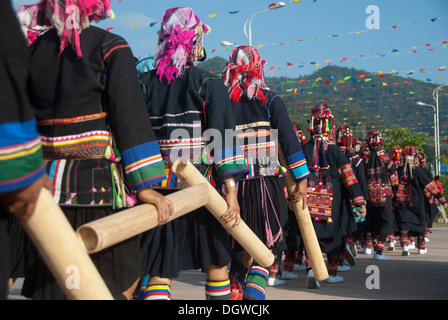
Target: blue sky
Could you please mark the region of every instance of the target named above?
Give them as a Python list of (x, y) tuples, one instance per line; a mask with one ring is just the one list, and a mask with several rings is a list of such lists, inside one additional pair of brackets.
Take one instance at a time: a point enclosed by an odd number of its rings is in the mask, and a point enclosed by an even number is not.
[[(448, 66), (448, 43), (442, 43), (448, 40), (448, 0), (302, 0), (296, 3), (284, 1), (285, 7), (261, 14), (254, 18), (252, 25), (252, 44), (259, 49), (261, 56), (268, 63), (265, 69), (266, 76), (283, 76), (296, 77), (310, 74), (315, 70), (329, 64), (366, 70), (370, 73), (382, 72), (386, 74), (394, 71), (401, 75), (437, 84), (448, 83), (448, 70), (438, 71)], [(110, 31), (123, 36), (130, 44), (135, 56), (144, 57), (154, 53), (157, 42), (157, 33), (163, 13), (168, 7), (183, 6), (191, 7), (203, 22), (211, 26), (212, 32), (204, 37), (209, 59), (216, 56), (228, 58), (231, 49), (222, 46), (221, 41), (226, 40), (240, 45), (249, 43), (243, 32), (244, 23), (252, 14), (265, 10), (274, 1), (260, 0), (158, 0), (112, 0), (112, 7), (116, 15), (116, 19), (104, 21), (97, 25), (103, 28), (115, 28)], [(375, 5), (379, 10), (379, 30), (367, 29), (366, 22), (372, 13), (366, 13), (366, 8), (370, 5)], [(14, 6), (34, 3), (38, 0), (13, 0)]]

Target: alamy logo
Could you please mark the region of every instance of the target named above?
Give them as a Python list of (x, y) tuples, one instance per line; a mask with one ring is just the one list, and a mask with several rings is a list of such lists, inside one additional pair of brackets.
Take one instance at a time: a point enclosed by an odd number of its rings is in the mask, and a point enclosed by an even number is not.
[(365, 22), (366, 28), (369, 29), (380, 29), (380, 10), (378, 6), (374, 5), (369, 5), (366, 9), (365, 14), (370, 14), (367, 18)]
[[(173, 130), (170, 135), (170, 141), (181, 140), (188, 141), (193, 138), (201, 137), (206, 146), (206, 152), (209, 156), (213, 154), (218, 155), (218, 159), (227, 159), (231, 158), (236, 147), (242, 146), (243, 144), (247, 146), (266, 145), (266, 154), (276, 155), (278, 147), (276, 143), (270, 143), (273, 141), (278, 141), (278, 129), (260, 130), (254, 130), (250, 128), (243, 131), (239, 130), (227, 129), (223, 132), (213, 128), (207, 129), (202, 132), (201, 121), (194, 121), (192, 125), (192, 132), (182, 128), (178, 128)], [(184, 157), (189, 158), (192, 145), (186, 144), (179, 148), (173, 148), (170, 153), (170, 161), (174, 162), (180, 157)], [(245, 159), (241, 157), (235, 160), (237, 164), (244, 164)], [(199, 164), (202, 162), (197, 160), (192, 159), (194, 164)], [(208, 159), (209, 163), (215, 161), (216, 159)]]
[(65, 23), (67, 29), (80, 29), (80, 14), (79, 9), (78, 7), (74, 5), (71, 5), (66, 8), (66, 13), (68, 16)]
[(366, 269), (366, 274), (370, 274), (367, 278), (365, 282), (366, 288), (370, 290), (373, 289), (380, 289), (380, 270), (378, 266), (374, 265), (368, 265)]
[(69, 275), (66, 279), (65, 286), (66, 284), (66, 288), (71, 290), (74, 289), (80, 289), (80, 274), (79, 269), (77, 266), (73, 265), (69, 265), (66, 269), (65, 273)]

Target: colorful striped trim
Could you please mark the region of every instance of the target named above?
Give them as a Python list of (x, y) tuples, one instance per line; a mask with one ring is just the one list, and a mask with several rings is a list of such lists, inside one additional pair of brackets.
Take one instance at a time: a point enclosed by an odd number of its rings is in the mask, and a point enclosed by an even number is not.
[(63, 158), (70, 159), (101, 158), (103, 157), (107, 147), (110, 143), (110, 133), (107, 131), (91, 131), (75, 135), (52, 137), (41, 136), (43, 149), (45, 158), (52, 159), (59, 159)]
[(61, 189), (64, 171), (67, 160), (63, 159), (55, 161), (54, 161), (51, 166), (49, 172), (49, 176), (53, 183), (52, 194), (54, 199), (58, 204), (60, 201), (61, 193)]
[(230, 298), (230, 281), (228, 278), (227, 280), (219, 281), (206, 280), (205, 287), (205, 292), (207, 300), (229, 300)]
[(352, 199), (353, 204), (358, 205), (363, 205), (367, 204), (365, 202), (365, 200), (363, 196), (359, 196)]
[(4, 123), (0, 124), (0, 132), (2, 132), (2, 135), (0, 135), (0, 149), (6, 148), (10, 148), (12, 146), (18, 146), (25, 143), (25, 144), (36, 139), (39, 135), (37, 132), (35, 119), (24, 122), (20, 122)]
[(189, 128), (201, 128), (201, 124), (198, 120), (196, 123), (196, 121), (193, 123), (174, 123), (176, 122), (170, 123), (165, 123), (159, 126), (158, 126), (154, 124), (152, 126), (153, 130), (156, 130), (154, 131), (160, 130), (166, 127), (171, 127), (182, 128), (180, 127)]
[(41, 150), (41, 142), (40, 137), (37, 137), (37, 138), (25, 143), (20, 144), (7, 147), (0, 148), (0, 161), (3, 161), (26, 156), (36, 153), (40, 148)]
[(238, 135), (236, 136), (240, 139), (257, 137), (266, 136), (270, 136), (270, 130), (266, 129), (259, 129), (261, 130), (253, 131), (248, 131), (236, 134)]
[(310, 176), (310, 174), (305, 157), (302, 151), (299, 152), (291, 155), (285, 159), (286, 162), (295, 181), (300, 181)]
[(127, 150), (122, 151), (121, 153), (127, 179), (129, 183), (134, 190), (138, 190), (166, 180), (165, 168), (157, 141), (154, 141), (145, 143)]
[(228, 164), (226, 165), (222, 165), (216, 168), (217, 172), (217, 174), (219, 177), (221, 181), (228, 177), (229, 176), (233, 175), (235, 179), (240, 179), (246, 177), (249, 173), (250, 169), (248, 165), (247, 164), (243, 165), (240, 165)]
[(358, 181), (352, 169), (352, 168), (351, 164), (346, 164), (337, 169), (340, 177), (340, 179), (344, 186), (345, 187), (347, 188), (357, 183), (358, 183)]
[(260, 121), (258, 122), (250, 123), (248, 124), (238, 125), (234, 128), (237, 130), (242, 130), (250, 128), (259, 127), (270, 127), (271, 125), (272, 124), (268, 121)]
[(246, 160), (245, 160), (240, 146), (235, 146), (223, 149), (219, 152), (215, 152), (214, 159), (215, 164), (218, 176), (222, 180), (228, 176), (233, 175), (237, 178), (242, 176), (246, 176), (249, 172), (249, 167)]
[(100, 119), (108, 116), (107, 112), (102, 112), (100, 113), (99, 113), (87, 115), (77, 117), (69, 118), (59, 118), (51, 119), (39, 120), (37, 121), (37, 125), (42, 126), (49, 125), (66, 124), (70, 124), (83, 122), (93, 120)]
[(354, 163), (354, 167), (358, 167), (362, 162), (362, 158), (359, 155), (355, 155), (353, 156), (348, 160), (352, 163)]
[(214, 162), (218, 165), (232, 162), (239, 161), (242, 163), (244, 162), (244, 158), (241, 146), (234, 146), (232, 147), (224, 148), (220, 150), (215, 150), (214, 158)]
[(160, 140), (158, 141), (163, 160), (165, 164), (170, 164), (177, 160), (180, 156), (188, 159), (194, 164), (202, 164), (201, 160), (205, 147), (205, 141), (201, 138), (197, 138), (195, 139), (180, 139)]
[(166, 114), (159, 116), (150, 116), (150, 119), (155, 120), (159, 119), (163, 119), (166, 117), (179, 117), (183, 116), (187, 114), (202, 114), (202, 111), (194, 110), (189, 110), (191, 111), (186, 111), (181, 113), (173, 114)]
[(428, 190), (430, 194), (435, 196), (436, 195), (440, 192), (436, 185), (434, 180), (433, 180), (427, 184), (424, 188), (424, 189)]
[(242, 147), (243, 154), (245, 159), (263, 158), (264, 157), (277, 156), (277, 146), (275, 142), (273, 141), (269, 141), (271, 142), (264, 143), (260, 143), (244, 145)]
[(252, 283), (246, 283), (245, 286), (245, 291), (244, 295), (246, 295), (247, 297), (248, 291), (251, 291), (252, 296), (253, 294), (254, 289), (258, 294), (262, 294), (263, 295), (265, 294), (265, 290), (262, 286)]
[(258, 266), (254, 266), (250, 268), (250, 269), (246, 278), (246, 282), (243, 295), (243, 300), (265, 300), (265, 290), (269, 274), (268, 270), (264, 268)]
[(122, 45), (118, 45), (112, 48), (103, 56), (103, 60), (106, 60), (111, 53), (116, 50), (122, 48), (129, 48), (129, 44), (124, 44)]
[(138, 295), (137, 296), (135, 300), (144, 300), (144, 297), (148, 283), (149, 279), (149, 274), (145, 274), (147, 275), (142, 276), (141, 281), (139, 287)]
[(148, 285), (145, 292), (144, 299), (145, 300), (171, 300), (171, 295), (170, 286), (165, 284), (157, 284), (155, 285)]
[(395, 187), (398, 186), (399, 182), (399, 177), (397, 172), (396, 171), (389, 176), (391, 184), (391, 186)]
[(52, 148), (73, 147), (79, 145), (87, 144), (90, 142), (102, 141), (105, 143), (109, 143), (110, 139), (110, 133), (107, 131), (91, 131), (80, 134), (76, 135), (63, 136), (57, 137), (48, 137), (42, 136), (42, 143), (45, 148)]
[[(2, 178), (0, 174), (1, 179), (0, 184), (0, 193), (4, 193), (14, 191), (26, 187), (30, 185), (42, 177), (45, 173), (45, 167), (40, 160), (41, 167), (22, 176), (18, 177), (14, 179), (7, 180), (3, 180), (3, 176)], [(21, 161), (16, 161), (17, 166), (20, 166)], [(28, 160), (24, 162), (29, 163)], [(39, 158), (41, 159), (41, 155)]]
[(161, 161), (161, 154), (158, 154), (136, 162), (132, 164), (125, 167), (125, 170), (126, 174), (129, 174), (137, 170), (139, 170), (145, 167)]
[(10, 192), (27, 186), (33, 183), (43, 176), (45, 169), (42, 160), (42, 152), (41, 141), (36, 129), (36, 121), (34, 119), (22, 123), (20, 122), (0, 124), (0, 129), (4, 134), (0, 135), (0, 163), (1, 167), (0, 174), (0, 192)]
[(248, 277), (249, 276), (257, 275), (263, 278), (267, 281), (269, 274), (268, 270), (264, 268), (258, 266), (255, 266), (251, 267), (248, 273)]

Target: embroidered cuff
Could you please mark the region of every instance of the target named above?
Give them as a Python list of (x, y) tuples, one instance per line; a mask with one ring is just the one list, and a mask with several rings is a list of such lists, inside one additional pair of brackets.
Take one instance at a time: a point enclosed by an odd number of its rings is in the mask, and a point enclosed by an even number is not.
[(347, 188), (353, 185), (358, 182), (358, 181), (352, 169), (351, 164), (346, 164), (337, 169), (341, 180), (345, 188), (346, 187)]
[(391, 182), (391, 186), (393, 187), (397, 187), (399, 183), (399, 179), (398, 174), (399, 173), (395, 172), (389, 176)]
[(307, 165), (306, 160), (302, 151), (299, 152), (294, 154), (290, 156), (285, 159), (288, 166), (293, 177), (295, 181), (301, 181), (309, 177), (310, 175), (309, 169), (308, 169)]
[(138, 190), (158, 183), (167, 179), (162, 159), (157, 141), (146, 143), (121, 152), (126, 177), (129, 184), (133, 190)]
[(363, 196), (360, 196), (356, 197), (352, 199), (352, 203), (356, 206), (366, 205), (364, 204), (366, 204), (365, 200)]
[(0, 192), (10, 192), (27, 186), (33, 183), (43, 176), (45, 172), (42, 157), (42, 148), (41, 141), (36, 129), (36, 123), (34, 119), (23, 123), (8, 123), (0, 125), (1, 132), (6, 132), (7, 134), (0, 135), (0, 162), (1, 166), (0, 175)]
[(228, 176), (233, 175), (235, 179), (241, 178), (245, 176), (249, 173), (249, 168), (247, 163), (244, 158), (241, 147), (239, 146), (233, 146), (235, 147), (225, 148), (215, 153), (214, 158), (214, 162), (216, 167), (217, 173), (221, 181)]

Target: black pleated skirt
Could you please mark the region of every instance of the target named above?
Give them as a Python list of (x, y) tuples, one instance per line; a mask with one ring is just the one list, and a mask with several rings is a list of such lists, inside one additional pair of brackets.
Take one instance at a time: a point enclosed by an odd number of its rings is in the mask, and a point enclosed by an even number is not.
[(370, 231), (378, 235), (380, 241), (384, 242), (387, 236), (393, 231), (394, 227), (394, 214), (392, 206), (392, 201), (391, 196), (386, 196), (386, 207), (379, 207), (367, 206), (367, 210), (366, 221), (370, 227)]
[(6, 300), (8, 292), (8, 281), (10, 274), (10, 254), (9, 250), (8, 227), (8, 217), (9, 213), (0, 206), (0, 300)]
[(24, 266), (26, 254), (26, 251), (29, 250), (29, 243), (26, 239), (25, 232), (20, 222), (17, 218), (15, 214), (10, 214), (8, 218), (8, 233), (9, 239), (10, 261), (10, 277), (14, 281), (18, 278), (24, 278)]
[(266, 177), (261, 177), (237, 182), (237, 192), (241, 215), (242, 219), (248, 226), (273, 253), (277, 255), (286, 250), (286, 229), (288, 222), (288, 211), (284, 178), (275, 176), (270, 176)]
[[(138, 279), (141, 274), (140, 269), (141, 258), (139, 247), (138, 236), (129, 239), (96, 253), (90, 255), (93, 262), (106, 284), (115, 299), (123, 299), (122, 293), (131, 287)], [(64, 293), (56, 281), (33, 245), (31, 245), (30, 249), (25, 258), (25, 279), (22, 290), (22, 295), (28, 298), (39, 300), (60, 300), (65, 299)], [(88, 207), (84, 208), (70, 207), (61, 207), (69, 222), (75, 230), (80, 226), (86, 223), (111, 215), (116, 212), (110, 207)]]
[[(210, 265), (221, 267), (227, 266), (231, 261), (231, 239), (229, 234), (220, 223), (204, 206), (198, 209), (163, 225), (143, 233), (140, 240), (142, 261), (142, 273), (165, 278), (177, 278), (182, 270), (200, 269), (202, 272), (207, 273)], [(161, 194), (166, 195), (178, 191), (173, 189), (157, 189)]]

